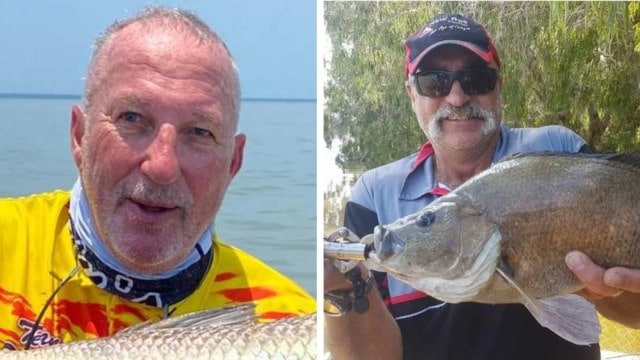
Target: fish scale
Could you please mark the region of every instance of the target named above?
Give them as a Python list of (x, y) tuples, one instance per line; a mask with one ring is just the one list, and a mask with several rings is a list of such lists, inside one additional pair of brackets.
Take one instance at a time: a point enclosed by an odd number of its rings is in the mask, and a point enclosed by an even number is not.
[[(316, 359), (316, 315), (312, 314), (299, 317), (292, 317), (266, 323), (257, 323), (252, 314), (247, 313), (253, 307), (237, 307), (184, 315), (193, 318), (212, 318), (203, 324), (183, 326), (175, 319), (170, 319), (146, 326), (142, 326), (105, 338), (79, 341), (26, 351), (0, 351), (0, 358), (12, 360), (23, 359), (120, 359), (218, 359), (222, 360), (245, 359)], [(230, 313), (233, 319), (227, 318)]]

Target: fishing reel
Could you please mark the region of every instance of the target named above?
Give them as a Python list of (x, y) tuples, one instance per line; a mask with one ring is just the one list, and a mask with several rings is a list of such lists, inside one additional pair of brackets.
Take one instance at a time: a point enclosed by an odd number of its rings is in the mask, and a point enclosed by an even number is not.
[(361, 314), (367, 311), (369, 307), (369, 302), (366, 295), (372, 290), (374, 281), (371, 275), (366, 281), (362, 278), (360, 270), (357, 266), (360, 261), (365, 261), (371, 246), (360, 243), (360, 238), (347, 228), (343, 227), (333, 232), (324, 239), (324, 256), (332, 259), (333, 264), (353, 285), (353, 289), (337, 290), (330, 291), (324, 294), (324, 313), (331, 316), (341, 316), (352, 310), (357, 313)]

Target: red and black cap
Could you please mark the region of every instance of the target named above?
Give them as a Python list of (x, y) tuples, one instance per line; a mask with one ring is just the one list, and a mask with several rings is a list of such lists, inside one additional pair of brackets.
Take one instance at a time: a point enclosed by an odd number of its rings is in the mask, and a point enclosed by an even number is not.
[(462, 46), (473, 52), (484, 61), (490, 63), (493, 59), (500, 68), (500, 61), (498, 53), (489, 34), (483, 26), (472, 19), (458, 14), (446, 14), (437, 15), (432, 19), (420, 30), (405, 40), (405, 49), (406, 53), (405, 64), (405, 75), (413, 74), (420, 63), (430, 51), (439, 46), (447, 44), (452, 44)]

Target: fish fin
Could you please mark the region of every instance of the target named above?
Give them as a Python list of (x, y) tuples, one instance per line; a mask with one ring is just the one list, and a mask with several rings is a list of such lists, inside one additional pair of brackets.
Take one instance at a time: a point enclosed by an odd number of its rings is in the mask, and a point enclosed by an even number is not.
[(516, 159), (538, 156), (538, 157), (545, 156), (581, 156), (585, 155), (589, 156), (593, 154), (575, 153), (571, 153), (555, 151), (530, 151), (528, 152), (519, 152), (508, 155), (499, 160), (499, 162), (505, 162)]
[(174, 318), (169, 318), (156, 322), (146, 321), (127, 328), (117, 333), (117, 336), (124, 334), (128, 334), (142, 330), (153, 330), (173, 328), (183, 328), (195, 326), (214, 324), (219, 326), (239, 324), (253, 321), (257, 321), (257, 316), (254, 311), (255, 307), (253, 303), (239, 305), (194, 312), (178, 316)]
[(547, 327), (558, 335), (566, 340), (579, 345), (586, 345), (598, 343), (601, 330), (594, 305), (582, 297), (574, 294), (565, 294), (539, 300), (531, 299), (531, 303), (525, 305), (541, 325)]
[(625, 153), (615, 154), (605, 154), (603, 158), (610, 161), (614, 161), (636, 167), (640, 167), (640, 151), (630, 151)]
[(142, 322), (128, 327), (117, 332), (114, 336), (119, 336), (133, 333), (145, 328), (153, 324), (153, 321), (149, 320)]
[(595, 159), (616, 162), (638, 168), (640, 165), (640, 150), (635, 150), (622, 153), (597, 154), (587, 153), (573, 153), (567, 152), (545, 151), (514, 153), (503, 158), (498, 162), (504, 162), (520, 158), (536, 156), (540, 157), (545, 156), (559, 156), (579, 158)]
[(516, 282), (504, 271), (498, 266), (497, 271), (502, 277), (520, 293), (524, 305), (541, 325), (548, 328), (561, 337), (566, 340), (579, 345), (586, 345), (598, 343), (600, 332), (600, 325), (598, 321), (594, 305), (578, 295), (570, 294), (559, 295), (546, 299), (539, 300), (530, 296), (518, 286)]
[(497, 268), (501, 270), (504, 274), (500, 273), (503, 277), (507, 276), (511, 279), (513, 279), (515, 273), (511, 264), (506, 257), (501, 257), (497, 265)]

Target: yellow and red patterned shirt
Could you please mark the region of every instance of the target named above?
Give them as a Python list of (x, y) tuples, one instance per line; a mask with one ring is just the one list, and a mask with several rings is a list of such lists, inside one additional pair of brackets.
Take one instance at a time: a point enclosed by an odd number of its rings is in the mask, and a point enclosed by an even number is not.
[[(81, 269), (62, 287), (46, 310), (39, 327), (34, 329), (35, 320), (63, 279), (76, 267), (77, 261), (69, 227), (69, 192), (58, 191), (14, 199), (0, 199), (0, 348), (22, 349), (30, 332), (34, 332), (31, 349), (63, 342), (109, 336), (126, 327), (148, 320), (156, 321), (163, 318), (163, 309), (129, 301), (97, 287)], [(315, 300), (297, 284), (254, 257), (238, 249), (220, 242), (214, 234), (213, 243), (214, 256), (211, 266), (196, 291), (177, 303), (169, 306), (169, 312), (174, 316), (204, 309), (222, 307), (238, 303), (255, 302), (257, 314), (262, 321), (316, 312)]]

